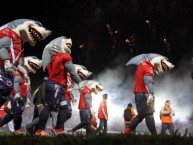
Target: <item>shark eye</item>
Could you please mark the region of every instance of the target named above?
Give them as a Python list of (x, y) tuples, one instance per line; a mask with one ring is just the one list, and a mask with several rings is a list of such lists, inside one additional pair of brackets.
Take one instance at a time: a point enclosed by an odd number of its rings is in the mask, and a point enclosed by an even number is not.
[(37, 59), (37, 57), (35, 56), (31, 56), (32, 58)]
[(82, 70), (86, 70), (86, 68), (85, 67), (81, 67), (84, 69)]
[(39, 21), (35, 21), (35, 22), (38, 26), (43, 27), (41, 23)]

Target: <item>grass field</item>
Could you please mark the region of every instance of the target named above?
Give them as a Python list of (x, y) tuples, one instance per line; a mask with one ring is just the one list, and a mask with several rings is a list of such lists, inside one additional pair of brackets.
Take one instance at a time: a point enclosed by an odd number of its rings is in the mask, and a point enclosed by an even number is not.
[(171, 136), (167, 135), (163, 136), (159, 135), (154, 136), (148, 135), (131, 135), (115, 134), (111, 134), (103, 135), (105, 134), (100, 134), (96, 136), (89, 136), (89, 137), (82, 135), (73, 136), (65, 135), (59, 135), (54, 137), (50, 136), (39, 136), (33, 135), (35, 136), (23, 135), (9, 134), (3, 133), (5, 134), (0, 134), (0, 145), (128, 145), (178, 145), (193, 145), (193, 137), (190, 135), (179, 136), (177, 135)]

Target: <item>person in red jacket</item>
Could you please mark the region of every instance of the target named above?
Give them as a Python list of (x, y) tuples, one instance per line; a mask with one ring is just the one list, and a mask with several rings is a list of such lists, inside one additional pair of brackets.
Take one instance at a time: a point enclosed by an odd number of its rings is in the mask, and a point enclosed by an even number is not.
[(39, 119), (39, 124), (38, 129), (36, 132), (37, 135), (48, 135), (48, 134), (45, 129), (46, 129), (46, 125), (51, 111), (58, 110), (57, 119), (58, 122), (61, 130), (64, 130), (64, 125), (65, 119), (62, 114), (64, 114), (66, 108), (67, 102), (65, 97), (64, 96), (64, 91), (67, 87), (67, 74), (68, 72), (71, 76), (74, 82), (77, 83), (80, 90), (81, 86), (79, 84), (82, 81), (78, 74), (76, 73), (75, 68), (73, 64), (72, 58), (70, 54), (71, 54), (72, 41), (71, 38), (66, 38), (65, 36), (61, 36), (56, 38), (50, 42), (48, 43), (44, 49), (42, 56), (42, 62), (43, 70), (48, 72), (48, 81), (46, 85), (46, 91), (45, 102), (44, 107), (40, 114)]
[(154, 73), (155, 71), (158, 75), (162, 75), (173, 68), (175, 68), (173, 64), (169, 62), (169, 59), (164, 56), (158, 54), (152, 53), (148, 53), (150, 54), (141, 54), (130, 59), (129, 62), (125, 65), (137, 65), (137, 68), (135, 74), (135, 82), (133, 92), (135, 95), (135, 102), (137, 110), (138, 115), (132, 120), (128, 127), (124, 130), (123, 134), (129, 134), (135, 128), (145, 119), (145, 121), (151, 135), (155, 135), (157, 134), (154, 117), (155, 107), (154, 85)]
[[(64, 111), (59, 113), (63, 113), (58, 116), (62, 116), (64, 121), (64, 124), (60, 124), (59, 118), (58, 120), (57, 118), (56, 126), (52, 128), (52, 133), (55, 135), (62, 134), (64, 133), (64, 129), (63, 129), (66, 122), (66, 121), (70, 119), (72, 115), (72, 111), (71, 102), (74, 105), (77, 101), (72, 92), (73, 92), (73, 88), (75, 87), (75, 83), (72, 78), (70, 74), (71, 73), (67, 73), (67, 86), (66, 88), (68, 89), (64, 89), (64, 96), (66, 103), (65, 107), (64, 105)], [(82, 80), (84, 80), (88, 78), (88, 77), (92, 75), (92, 72), (88, 71), (85, 66), (77, 64), (74, 64), (76, 73), (80, 76)]]
[(91, 93), (94, 92), (96, 94), (104, 89), (102, 85), (101, 84), (97, 82), (92, 80), (93, 81), (83, 81), (86, 82), (83, 86), (84, 86), (81, 92), (80, 93), (79, 104), (78, 108), (79, 110), (80, 118), (81, 122), (72, 129), (67, 131), (67, 134), (74, 134), (75, 131), (79, 129), (84, 128), (86, 129), (86, 135), (90, 135), (93, 134), (93, 129), (91, 127), (91, 122), (92, 116), (91, 112), (92, 104), (92, 97)]
[(98, 134), (102, 129), (103, 133), (107, 133), (107, 125), (108, 115), (107, 102), (108, 94), (103, 94), (102, 97), (103, 98), (100, 104), (98, 111), (98, 117), (100, 120), (99, 127), (96, 129), (95, 134)]
[(43, 40), (52, 33), (51, 32), (51, 31), (45, 28), (39, 21), (27, 19), (16, 19), (0, 27), (0, 107), (6, 102), (7, 98), (10, 94), (14, 86), (14, 69), (16, 68), (24, 75), (25, 79), (25, 83), (28, 84), (29, 82), (29, 77), (25, 68), (24, 67), (24, 44), (28, 42), (31, 46), (35, 46), (39, 41)]
[(92, 116), (90, 108), (92, 108), (92, 98), (91, 93), (92, 93), (91, 89), (90, 89), (86, 86), (84, 86), (82, 92), (80, 94), (79, 104), (78, 107), (80, 115), (81, 123), (80, 123), (72, 129), (67, 132), (68, 134), (72, 133), (81, 128), (85, 127), (86, 131), (86, 133), (87, 135), (91, 134), (92, 129), (91, 128), (91, 120)]

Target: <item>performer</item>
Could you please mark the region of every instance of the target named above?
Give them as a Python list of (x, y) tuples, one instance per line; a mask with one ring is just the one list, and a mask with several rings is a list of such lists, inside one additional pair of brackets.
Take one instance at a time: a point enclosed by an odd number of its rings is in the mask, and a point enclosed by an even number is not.
[[(66, 121), (70, 119), (72, 114), (72, 110), (71, 103), (72, 101), (72, 104), (76, 104), (77, 101), (75, 97), (74, 97), (72, 92), (75, 87), (76, 87), (74, 82), (70, 74), (68, 72), (67, 75), (67, 89), (64, 89), (64, 98), (66, 99), (67, 103), (67, 104), (64, 108), (65, 111), (61, 111), (60, 113), (64, 113), (65, 114), (61, 114), (57, 116), (62, 116), (66, 119), (64, 119), (64, 123), (65, 125)], [(92, 72), (88, 71), (83, 65), (74, 64), (76, 73), (80, 76), (82, 80), (86, 79), (92, 75)], [(64, 129), (63, 131), (64, 126), (60, 126), (60, 122), (58, 121), (57, 121), (56, 126), (52, 129), (52, 133), (55, 135), (57, 135), (63, 133), (64, 133)], [(58, 118), (57, 120), (59, 120)]]
[(75, 131), (84, 127), (86, 128), (86, 135), (90, 135), (94, 133), (92, 128), (91, 127), (91, 122), (92, 116), (91, 112), (92, 104), (92, 97), (91, 93), (94, 92), (95, 94), (99, 94), (97, 93), (100, 92), (104, 90), (104, 88), (101, 84), (96, 81), (92, 80), (87, 80), (82, 83), (84, 83), (82, 91), (80, 93), (79, 104), (78, 108), (79, 110), (80, 118), (81, 122), (72, 129), (70, 130), (68, 130), (67, 134), (74, 134)]
[[(32, 134), (34, 134), (39, 124), (39, 116), (41, 111), (43, 110), (45, 102), (46, 88), (46, 84), (49, 78), (45, 77), (43, 82), (36, 90), (34, 94), (34, 98), (33, 102), (35, 106), (34, 107), (34, 113), (32, 122), (26, 125), (26, 127), (27, 133)], [(65, 108), (65, 111), (62, 111), (63, 115), (62, 115), (65, 119), (64, 123), (69, 119), (70, 119), (72, 113), (71, 104), (71, 100), (73, 104), (74, 102), (75, 104), (76, 100), (72, 95), (71, 92), (74, 86), (74, 83), (69, 73), (67, 73), (67, 89), (64, 89), (64, 97), (66, 98), (67, 104), (64, 108)], [(64, 133), (63, 131), (63, 127), (60, 128), (59, 126), (59, 122), (54, 121), (52, 120), (57, 120), (57, 110), (51, 112), (52, 124), (52, 132), (55, 136), (56, 135)], [(91, 75), (92, 75), (92, 72), (89, 72), (84, 66), (76, 64), (74, 64), (75, 68), (75, 70), (77, 73), (82, 79), (87, 78)], [(54, 113), (54, 117), (56, 113), (56, 117), (52, 118)]]
[(151, 134), (157, 134), (156, 131), (155, 123), (153, 115), (154, 111), (154, 84), (153, 86), (154, 71), (159, 75), (161, 75), (168, 71), (174, 67), (168, 60), (167, 58), (158, 54), (151, 53), (149, 54), (142, 54), (135, 57), (130, 60), (126, 65), (130, 65), (133, 64), (137, 65), (137, 69), (135, 75), (135, 83), (134, 87), (135, 99), (136, 106), (138, 114), (131, 122), (129, 126), (124, 130), (124, 134), (128, 134), (129, 133), (135, 128), (136, 128), (139, 123), (143, 121), (144, 117), (145, 118), (146, 124)]
[(29, 84), (29, 77), (27, 74), (27, 72), (23, 66), (24, 64), (24, 43), (27, 42), (31, 45), (34, 46), (39, 41), (44, 40), (47, 36), (51, 34), (50, 30), (44, 28), (40, 22), (34, 20), (26, 19), (18, 19), (11, 22), (4, 25), (4, 26), (0, 27), (0, 107), (6, 102), (7, 96), (9, 96), (13, 88), (14, 76), (14, 67), (16, 68), (24, 75), (26, 84)]
[[(15, 70), (14, 89), (12, 89), (12, 91), (10, 95), (8, 97), (11, 102), (11, 112), (6, 114), (0, 124), (0, 130), (2, 133), (2, 127), (13, 119), (14, 119), (14, 129), (15, 129), (14, 133), (24, 133), (22, 132), (24, 131), (20, 130), (22, 121), (22, 114), (25, 108), (25, 106), (27, 98), (30, 94), (30, 86), (25, 84), (25, 78), (23, 74), (16, 69)], [(28, 73), (31, 73), (35, 74), (37, 70), (41, 67), (42, 63), (41, 60), (34, 56), (29, 56), (24, 58), (24, 66)], [(30, 74), (26, 74), (28, 75)]]
[(45, 130), (45, 126), (47, 122), (49, 115), (51, 111), (57, 109), (55, 108), (59, 108), (58, 116), (57, 118), (61, 127), (64, 126), (65, 117), (59, 115), (64, 111), (67, 104), (66, 100), (64, 96), (64, 89), (66, 88), (67, 78), (67, 72), (69, 72), (72, 78), (78, 85), (80, 89), (81, 87), (79, 83), (82, 81), (77, 73), (76, 74), (75, 68), (72, 61), (72, 57), (70, 56), (72, 44), (72, 40), (69, 38), (64, 37), (66, 36), (61, 36), (51, 41), (45, 48), (43, 52), (42, 58), (43, 64), (43, 70), (47, 69), (48, 75), (48, 81), (46, 87), (46, 93), (44, 109), (42, 111), (39, 118), (40, 120), (38, 129), (36, 133), (38, 135), (47, 135), (47, 133)]

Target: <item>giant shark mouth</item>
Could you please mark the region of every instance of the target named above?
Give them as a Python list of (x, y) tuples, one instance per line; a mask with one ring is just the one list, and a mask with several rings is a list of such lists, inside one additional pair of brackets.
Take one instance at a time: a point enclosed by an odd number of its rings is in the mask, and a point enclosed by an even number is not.
[(31, 36), (32, 40), (37, 42), (43, 40), (43, 38), (42, 34), (33, 27), (31, 26), (29, 26), (30, 38)]
[(161, 61), (161, 67), (164, 73), (165, 72), (169, 70), (169, 68), (165, 62)]
[(31, 68), (35, 73), (41, 66), (29, 60), (28, 63)]
[(100, 91), (98, 92), (102, 91), (102, 88), (97, 85), (96, 86), (97, 91)]
[(79, 70), (77, 71), (78, 75), (82, 78), (80, 79), (86, 79), (86, 75), (83, 74), (85, 73), (83, 73)]
[(71, 50), (72, 44), (70, 43), (66, 43), (66, 46), (69, 47), (67, 48)]

